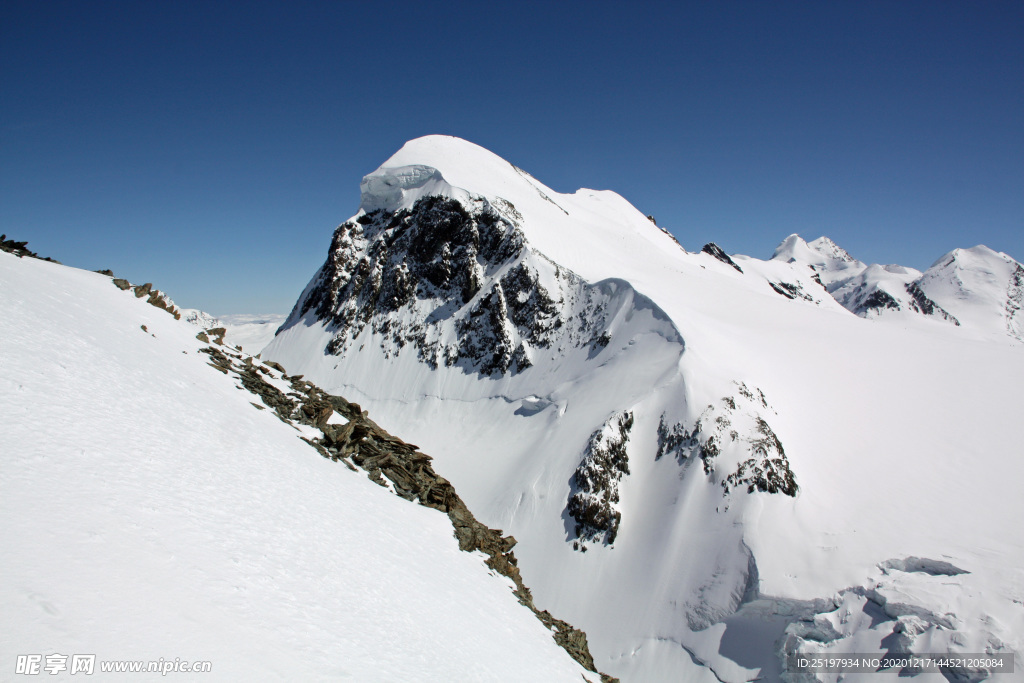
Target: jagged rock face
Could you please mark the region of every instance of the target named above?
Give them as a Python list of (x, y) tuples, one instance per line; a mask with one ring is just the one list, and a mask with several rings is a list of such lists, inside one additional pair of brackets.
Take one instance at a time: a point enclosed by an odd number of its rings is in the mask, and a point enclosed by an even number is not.
[(742, 268), (736, 264), (728, 254), (720, 247), (716, 244), (712, 242), (704, 245), (701, 252), (708, 254), (720, 261), (732, 267), (742, 274), (743, 272)]
[(869, 312), (884, 309), (900, 310), (899, 304), (892, 295), (881, 289), (875, 289), (868, 294), (853, 310), (855, 314), (863, 316)]
[(1017, 339), (1024, 341), (1024, 318), (1021, 314), (1021, 310), (1024, 305), (1024, 267), (1017, 263), (1008, 285), (1006, 309), (1007, 330), (1009, 334)]
[(629, 474), (628, 457), (626, 448), (634, 421), (632, 412), (624, 412), (613, 417), (600, 429), (593, 433), (584, 452), (584, 456), (573, 477), (573, 491), (568, 500), (567, 511), (576, 522), (574, 532), (580, 541), (601, 541), (609, 545), (614, 543), (621, 520), (621, 513), (616, 507), (620, 501), (618, 485), (623, 476)]
[(27, 248), (27, 241), (22, 241), (8, 240), (6, 234), (0, 234), (0, 251), (10, 253), (21, 258), (26, 256), (40, 260), (58, 263), (60, 263), (49, 257), (40, 257), (37, 253), (32, 251)]
[(554, 358), (572, 348), (600, 349), (611, 341), (607, 331), (609, 287), (584, 283), (580, 278), (530, 250), (515, 223), (517, 211), (506, 201), (500, 213), (485, 199), (468, 206), (452, 198), (428, 195), (410, 209), (391, 213), (378, 210), (344, 223), (335, 231), (327, 260), (289, 319), (312, 313), (333, 332), (326, 352), (343, 356), (365, 330), (381, 336), (385, 357), (393, 357), (409, 346), (429, 367), (453, 366), (484, 375), (518, 373), (530, 367), (541, 350)]
[[(691, 426), (679, 423), (671, 424), (663, 414), (658, 427), (658, 446), (656, 460), (672, 453), (681, 464), (685, 464), (692, 458), (699, 458), (705, 475), (719, 482), (725, 497), (735, 490), (745, 489), (747, 493), (780, 493), (794, 497), (799, 489), (782, 444), (763, 416), (764, 412), (770, 410), (765, 394), (758, 389), (752, 390), (743, 383), (737, 383), (736, 395), (723, 397), (718, 404), (709, 404)], [(730, 458), (719, 458), (726, 452)]]
[[(769, 281), (769, 286), (777, 293), (789, 299), (801, 299), (813, 302), (817, 301), (814, 297), (804, 291), (802, 286), (798, 283), (778, 282), (778, 283)], [(815, 281), (821, 284), (820, 278)]]
[(926, 295), (920, 287), (919, 282), (915, 281), (906, 286), (906, 290), (911, 297), (910, 306), (911, 309), (924, 315), (930, 315), (939, 317), (958, 326), (960, 325), (959, 321)]

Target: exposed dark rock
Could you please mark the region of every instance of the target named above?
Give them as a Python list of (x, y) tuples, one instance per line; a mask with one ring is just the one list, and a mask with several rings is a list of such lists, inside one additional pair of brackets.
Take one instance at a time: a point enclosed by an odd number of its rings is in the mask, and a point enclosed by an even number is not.
[[(657, 429), (658, 445), (656, 460), (672, 452), (681, 465), (694, 455), (699, 456), (705, 476), (713, 476), (718, 468), (716, 462), (725, 447), (730, 444), (749, 444), (750, 456), (740, 462), (736, 470), (720, 481), (724, 496), (737, 487), (746, 486), (747, 492), (781, 493), (792, 496), (797, 495), (798, 487), (781, 442), (765, 420), (760, 415), (762, 409), (768, 409), (768, 401), (761, 389), (751, 389), (743, 382), (736, 382), (738, 395), (723, 397), (719, 406), (709, 404), (689, 429), (679, 423), (670, 425), (663, 413)], [(737, 425), (748, 422), (753, 417), (753, 428), (742, 428), (746, 434), (741, 435)]]
[(152, 288), (152, 283), (144, 283), (146, 284), (134, 286), (133, 290), (137, 298), (141, 298), (148, 295)]
[(20, 241), (8, 240), (6, 234), (0, 234), (0, 250), (12, 254), (21, 258), (25, 256), (39, 260), (60, 264), (60, 262), (48, 257), (41, 257), (36, 253), (27, 248), (27, 241)]
[(887, 292), (881, 289), (876, 289), (853, 311), (858, 315), (862, 315), (872, 310), (880, 310), (885, 309), (900, 310), (899, 303)]
[(757, 491), (769, 493), (780, 493), (795, 497), (798, 490), (794, 475), (789, 465), (783, 446), (776, 435), (762, 418), (757, 418), (757, 429), (760, 437), (750, 440), (754, 456), (739, 464), (738, 468), (721, 483), (726, 494), (730, 489), (746, 484), (748, 494)]
[(501, 264), (518, 255), (522, 248), (522, 235), (506, 220), (488, 207), (471, 215), (457, 200), (433, 196), (421, 199), (410, 209), (391, 214), (377, 211), (341, 225), (335, 232), (326, 262), (318, 274), (316, 285), (297, 307), (303, 313), (314, 309), (318, 318), (330, 322), (336, 332), (328, 351), (340, 355), (363, 328), (369, 325), (374, 332), (388, 335), (396, 352), (410, 343), (426, 362), (438, 363), (437, 345), (428, 341), (423, 325), (401, 328), (386, 315), (421, 300), (469, 302), (478, 291), (481, 273), (478, 260), (491, 264)]
[[(782, 282), (775, 283), (769, 281), (769, 284), (775, 292), (791, 300), (799, 298), (810, 301), (814, 301), (813, 297), (805, 293), (800, 285), (792, 283)], [(820, 285), (820, 277), (819, 282)]]
[(158, 290), (152, 290), (146, 302), (151, 305), (162, 310), (166, 311), (177, 319), (180, 319), (180, 313), (178, 310), (163, 293)]
[(210, 339), (209, 338), (205, 332), (200, 332), (196, 335), (196, 339), (204, 343), (210, 343)]
[(112, 281), (114, 285), (123, 291), (128, 290), (131, 286), (130, 281), (120, 278), (114, 278)]
[(910, 305), (911, 309), (926, 315), (934, 315), (950, 322), (957, 326), (960, 326), (959, 321), (927, 296), (916, 281), (906, 285), (906, 289), (912, 298)]
[(675, 453), (680, 462), (686, 458), (688, 454), (685, 447), (692, 448), (695, 444), (691, 435), (681, 424), (668, 425), (665, 420), (666, 416), (663, 414), (660, 419), (657, 434), (658, 447), (656, 453), (655, 459), (658, 460), (668, 453)]
[(702, 246), (701, 252), (708, 254), (720, 261), (736, 269), (738, 272), (743, 273), (742, 268), (735, 263), (728, 254), (727, 254), (716, 244), (712, 242)]
[[(430, 456), (386, 431), (369, 418), (359, 405), (323, 391), (300, 375), (288, 376), (280, 365), (273, 362), (255, 363), (251, 357), (229, 353), (210, 345), (200, 351), (210, 356), (210, 365), (223, 372), (236, 375), (244, 388), (256, 395), (287, 424), (301, 423), (317, 427), (323, 438), (304, 440), (325, 458), (342, 462), (351, 469), (362, 468), (371, 480), (393, 489), (396, 495), (447, 514), (461, 551), (482, 551), (487, 557), (485, 563), (490, 569), (512, 580), (515, 586), (514, 593), (553, 633), (553, 639), (589, 671), (596, 671), (585, 633), (539, 609), (534, 605), (531, 592), (523, 583), (513, 550), (517, 540), (479, 522), (457, 494), (453, 486), (433, 470)], [(262, 378), (268, 367), (278, 371), (291, 385), (292, 391), (286, 394)], [(329, 424), (328, 420), (335, 411), (349, 421), (344, 424)], [(618, 681), (601, 673), (602, 682)]]
[(628, 457), (626, 450), (630, 431), (633, 425), (633, 416), (631, 412), (625, 412), (615, 416), (600, 429), (593, 433), (584, 452), (583, 459), (573, 475), (573, 490), (567, 503), (567, 512), (576, 521), (574, 533), (581, 541), (600, 540), (609, 545), (614, 543), (621, 520), (621, 513), (616, 507), (619, 501), (618, 483), (624, 475), (629, 474)]
[(102, 269), (104, 270), (100, 270), (94, 271), (100, 274), (105, 275), (111, 277), (115, 276), (114, 275), (113, 271), (108, 269)]
[(1008, 335), (1024, 342), (1024, 326), (1021, 319), (1020, 313), (1024, 303), (1024, 268), (1021, 264), (1017, 263), (1008, 283), (1007, 290), (1007, 298), (1005, 308), (1005, 317)]
[(381, 337), (381, 348), (387, 358), (410, 350), (428, 367), (453, 366), (481, 375), (516, 374), (532, 366), (538, 349), (586, 348), (606, 330), (604, 292), (554, 264), (554, 287), (526, 257), (525, 240), (515, 222), (516, 210), (505, 201), (471, 203), (470, 208), (453, 199), (433, 196), (421, 199), (411, 209), (391, 213), (376, 211), (340, 225), (334, 234), (328, 256), (305, 297), (296, 306), (289, 319), (293, 321), (311, 312), (329, 326), (333, 336), (326, 346), (327, 353), (344, 356), (364, 329)]

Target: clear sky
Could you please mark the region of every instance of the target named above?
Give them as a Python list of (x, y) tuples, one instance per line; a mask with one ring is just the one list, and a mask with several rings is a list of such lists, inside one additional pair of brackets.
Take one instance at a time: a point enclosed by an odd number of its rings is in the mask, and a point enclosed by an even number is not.
[(0, 230), (45, 255), (88, 269), (110, 268), (134, 282), (151, 281), (182, 305), (219, 313), (287, 312), (325, 256), (333, 228), (358, 209), (358, 182), (411, 138), (438, 132), (466, 138), (506, 158), (558, 191), (612, 188), (668, 229), (691, 251), (713, 240), (729, 252), (767, 258), (786, 235), (829, 236), (861, 260), (925, 268), (947, 250), (981, 243), (1024, 260), (1024, 2), (869, 2), (433, 2), (20, 2), (0, 2)]

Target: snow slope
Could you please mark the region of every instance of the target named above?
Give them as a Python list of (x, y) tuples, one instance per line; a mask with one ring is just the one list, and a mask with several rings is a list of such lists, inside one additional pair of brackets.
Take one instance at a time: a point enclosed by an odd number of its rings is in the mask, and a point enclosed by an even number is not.
[(511, 582), (489, 573), (480, 555), (460, 552), (446, 516), (398, 498), (342, 466), (323, 458), (299, 439), (300, 432), (250, 403), (254, 396), (208, 365), (193, 327), (113, 286), (109, 277), (0, 252), (0, 411), (4, 422), (0, 435), (0, 513), (5, 521), (0, 532), (0, 651), (8, 678), (19, 654), (96, 654), (96, 680), (157, 680), (159, 675), (100, 675), (99, 662), (114, 660), (210, 661), (213, 671), (187, 680), (234, 681), (581, 680), (582, 670), (510, 591)]
[[(777, 680), (786, 648), (885, 649), (884, 639), (910, 629), (906, 645), (920, 651), (1024, 650), (1024, 529), (1024, 503), (1016, 491), (1024, 476), (1018, 415), (1024, 413), (1024, 353), (1011, 337), (975, 334), (932, 315), (857, 317), (830, 296), (824, 275), (791, 257), (806, 246), (819, 264), (857, 276), (867, 269), (830, 243), (789, 244), (791, 255), (769, 261), (687, 252), (615, 192), (586, 190), (561, 195), (487, 150), (457, 138), (432, 136), (411, 141), (362, 182), (361, 210), (336, 230), (327, 258), (264, 355), (370, 407), (381, 424), (428, 449), (482, 520), (514, 533), (523, 576), (540, 602), (587, 631), (598, 668), (628, 680)], [(871, 616), (814, 640), (811, 625), (856, 609)], [(951, 563), (965, 571), (952, 576), (910, 571), (907, 557)], [(897, 680), (895, 671), (870, 680)]]

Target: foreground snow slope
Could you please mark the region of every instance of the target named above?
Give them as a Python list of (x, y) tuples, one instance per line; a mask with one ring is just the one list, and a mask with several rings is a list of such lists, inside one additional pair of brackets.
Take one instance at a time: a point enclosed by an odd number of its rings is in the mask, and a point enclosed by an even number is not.
[[(492, 153), (460, 139), (432, 136), (411, 141), (362, 183), (361, 210), (336, 230), (327, 259), (264, 354), (370, 407), (382, 424), (428, 449), (484, 522), (515, 534), (520, 566), (539, 601), (587, 631), (598, 668), (630, 680), (780, 678), (779, 657), (790, 651), (818, 647), (884, 649), (883, 639), (903, 631), (916, 651), (1024, 650), (1024, 537), (1019, 418), (1024, 412), (1024, 352), (1012, 337), (965, 329), (930, 316), (861, 318), (840, 306), (806, 264), (727, 257), (714, 247), (692, 255), (614, 192), (585, 190), (560, 195)], [(876, 616), (855, 621), (849, 629), (811, 637), (807, 625), (856, 608)], [(967, 572), (948, 576), (901, 569), (911, 557), (954, 564)], [(834, 245), (816, 242), (822, 261), (859, 274), (862, 267)], [(905, 625), (907, 614), (918, 615), (920, 628)]]
[[(446, 516), (398, 498), (338, 464), (322, 458), (269, 410), (257, 410), (231, 379), (208, 366), (193, 327), (112, 286), (108, 277), (0, 252), (0, 414), (4, 415), (0, 439), (0, 546), (0, 651), (9, 677), (17, 654), (96, 654), (98, 659), (212, 661), (212, 671), (201, 680), (315, 680), (400, 681), (483, 680), (580, 681), (583, 670), (552, 641), (551, 634), (510, 594), (510, 582), (489, 574), (479, 555), (460, 552)], [(151, 676), (125, 675), (124, 680), (153, 680)]]

